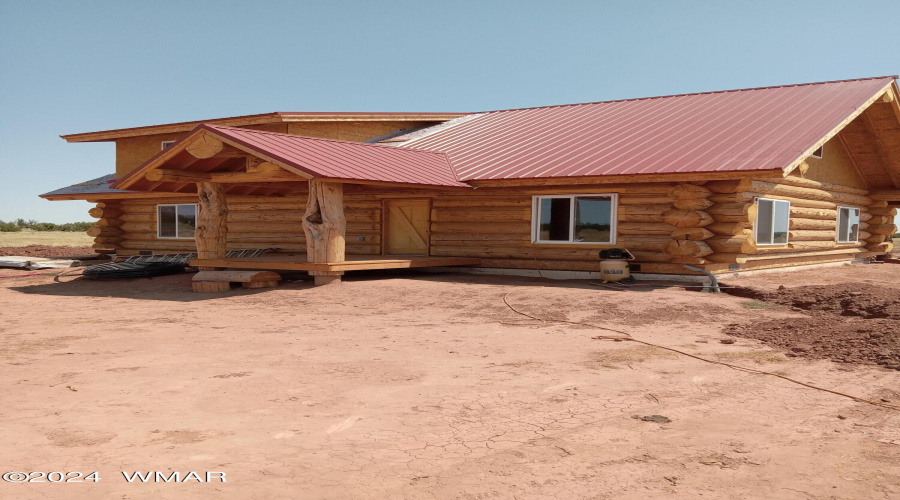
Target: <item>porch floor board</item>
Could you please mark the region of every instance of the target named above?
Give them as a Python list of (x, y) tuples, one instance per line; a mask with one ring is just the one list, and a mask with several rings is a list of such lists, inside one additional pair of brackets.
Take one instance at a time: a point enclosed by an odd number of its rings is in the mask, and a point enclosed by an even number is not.
[(391, 255), (387, 256), (348, 256), (348, 260), (340, 262), (324, 263), (310, 263), (305, 261), (306, 254), (272, 254), (256, 257), (218, 259), (192, 259), (188, 262), (191, 266), (218, 267), (240, 269), (256, 269), (298, 271), (341, 271), (395, 269), (423, 267), (467, 266), (475, 266), (480, 265), (482, 259), (476, 258)]

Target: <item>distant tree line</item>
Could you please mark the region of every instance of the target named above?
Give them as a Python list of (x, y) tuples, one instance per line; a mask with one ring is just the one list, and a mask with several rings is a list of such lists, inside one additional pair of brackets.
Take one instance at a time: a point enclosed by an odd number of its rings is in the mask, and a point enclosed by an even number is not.
[(6, 222), (0, 219), (0, 232), (18, 232), (24, 229), (28, 229), (36, 231), (54, 231), (77, 232), (84, 232), (95, 223), (89, 222), (77, 222), (73, 223), (57, 224), (46, 222), (40, 222), (33, 220), (25, 220), (20, 218), (14, 221)]

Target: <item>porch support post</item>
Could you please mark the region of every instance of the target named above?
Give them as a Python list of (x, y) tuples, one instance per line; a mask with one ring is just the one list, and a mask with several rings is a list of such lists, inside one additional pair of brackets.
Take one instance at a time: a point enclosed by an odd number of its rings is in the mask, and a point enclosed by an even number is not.
[[(224, 191), (221, 184), (205, 182), (197, 182), (199, 201), (199, 210), (195, 232), (195, 241), (197, 249), (198, 259), (214, 259), (221, 260), (226, 258), (227, 219), (228, 211)], [(211, 270), (216, 268), (201, 267), (200, 270)]]
[[(342, 183), (327, 182), (317, 179), (309, 179), (309, 195), (302, 225), (306, 236), (307, 254), (307, 261), (313, 263), (345, 262), (345, 243), (346, 221), (343, 208), (343, 187)], [(343, 272), (321, 271), (310, 271), (316, 286), (321, 285), (340, 282)]]

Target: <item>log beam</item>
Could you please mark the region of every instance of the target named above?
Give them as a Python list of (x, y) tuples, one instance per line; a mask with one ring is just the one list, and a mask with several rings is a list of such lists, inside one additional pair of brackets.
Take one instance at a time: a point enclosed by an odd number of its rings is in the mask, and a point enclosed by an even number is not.
[[(333, 263), (345, 261), (345, 247), (346, 219), (344, 215), (343, 198), (343, 185), (339, 183), (327, 182), (317, 179), (309, 179), (309, 194), (302, 224), (306, 236), (307, 254), (307, 261), (313, 263)], [(314, 277), (315, 285), (321, 285), (340, 282), (342, 272), (330, 272), (316, 271), (311, 273)]]

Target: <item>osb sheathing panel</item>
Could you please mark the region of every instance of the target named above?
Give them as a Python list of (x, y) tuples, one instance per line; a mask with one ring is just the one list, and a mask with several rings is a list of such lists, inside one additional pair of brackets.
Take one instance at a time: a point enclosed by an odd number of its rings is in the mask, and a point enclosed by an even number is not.
[[(299, 122), (297, 123), (288, 123), (252, 125), (241, 127), (250, 129), (315, 137), (359, 142), (387, 134), (396, 130), (427, 125), (423, 122)], [(116, 140), (116, 174), (119, 179), (161, 151), (161, 142), (181, 139), (187, 133), (170, 133), (168, 134), (157, 134), (126, 138)]]
[(848, 153), (841, 143), (839, 139), (835, 138), (827, 142), (824, 146), (824, 154), (822, 159), (810, 158), (806, 161), (810, 166), (804, 177), (808, 179), (858, 188), (866, 189), (866, 184), (859, 174), (857, 169)]

